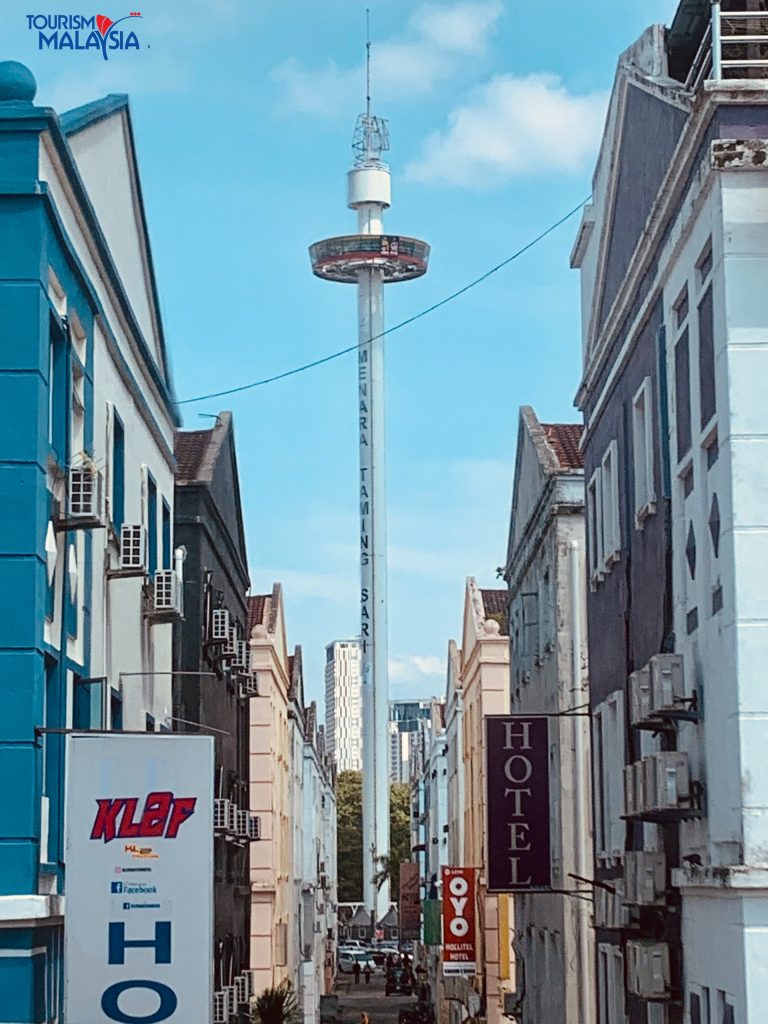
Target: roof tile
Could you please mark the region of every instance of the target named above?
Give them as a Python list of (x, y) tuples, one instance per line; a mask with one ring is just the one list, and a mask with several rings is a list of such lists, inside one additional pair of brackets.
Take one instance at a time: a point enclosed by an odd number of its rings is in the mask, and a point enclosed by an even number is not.
[(562, 469), (582, 469), (584, 465), (583, 455), (579, 446), (580, 440), (584, 429), (582, 424), (568, 424), (556, 423), (554, 424), (541, 424), (550, 445), (554, 451)]

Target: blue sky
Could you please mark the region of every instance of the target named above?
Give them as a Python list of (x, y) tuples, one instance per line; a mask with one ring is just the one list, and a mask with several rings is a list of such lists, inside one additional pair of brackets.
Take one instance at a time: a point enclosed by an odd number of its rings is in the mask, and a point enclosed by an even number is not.
[[(64, 110), (112, 91), (130, 93), (143, 185), (177, 396), (186, 398), (278, 373), (356, 342), (355, 292), (313, 278), (306, 247), (319, 238), (354, 230), (344, 193), (354, 121), (364, 104), (365, 7), (372, 8), (374, 110), (391, 120), (393, 195), (387, 230), (422, 237), (433, 245), (430, 272), (420, 281), (387, 289), (386, 304), (389, 325), (420, 311), (506, 257), (586, 197), (617, 56), (653, 21), (669, 22), (676, 0), (552, 0), (546, 5), (485, 0), (421, 3), (416, 0), (192, 0), (141, 4), (140, 50), (102, 60), (98, 53), (38, 52), (24, 15), (52, 9), (3, 0), (0, 57), (24, 60), (39, 79), (38, 101)], [(567, 267), (577, 223), (575, 218), (515, 264), (448, 306), (387, 340), (388, 475), (391, 697), (442, 694), (447, 639), (460, 637), (464, 579), (470, 574), (489, 587), (505, 557), (518, 408), (531, 403), (542, 420), (574, 420), (581, 349), (577, 274)], [(322, 700), (323, 645), (358, 632), (355, 356), (348, 356), (306, 374), (240, 395), (184, 406), (185, 426), (196, 429), (209, 423), (197, 413), (234, 412), (253, 591), (268, 592), (276, 579), (285, 585), (289, 643), (303, 645), (308, 699)], [(109, 2), (97, 10), (116, 20), (129, 12)], [(94, 14), (89, 4), (57, 12)]]

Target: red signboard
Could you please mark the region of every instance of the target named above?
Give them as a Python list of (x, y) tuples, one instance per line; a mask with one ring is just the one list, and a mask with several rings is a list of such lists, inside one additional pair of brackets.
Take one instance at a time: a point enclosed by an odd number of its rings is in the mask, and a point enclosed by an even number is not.
[(545, 716), (490, 716), (486, 718), (487, 843), (488, 857), (487, 887), (489, 892), (499, 893), (548, 889), (551, 885), (549, 758), (548, 720)]
[(477, 971), (476, 944), (476, 893), (474, 868), (442, 867), (443, 945), (443, 972), (445, 976), (458, 975), (475, 975)]

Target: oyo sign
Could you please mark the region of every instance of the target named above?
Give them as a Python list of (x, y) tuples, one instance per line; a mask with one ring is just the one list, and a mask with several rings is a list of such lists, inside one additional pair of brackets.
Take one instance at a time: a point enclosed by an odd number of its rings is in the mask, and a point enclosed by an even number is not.
[(469, 868), (443, 867), (442, 872), (443, 937), (443, 971), (446, 976), (455, 975), (474, 975), (477, 969), (476, 952), (476, 912), (475, 869)]

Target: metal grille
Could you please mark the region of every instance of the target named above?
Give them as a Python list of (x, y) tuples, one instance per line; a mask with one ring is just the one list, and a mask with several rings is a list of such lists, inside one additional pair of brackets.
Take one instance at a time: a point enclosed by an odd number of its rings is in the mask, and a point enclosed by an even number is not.
[(258, 696), (258, 692), (257, 679), (255, 675), (244, 675), (240, 677), (240, 694), (241, 698), (248, 698)]
[(235, 642), (235, 652), (233, 662), (233, 668), (238, 668), (247, 671), (249, 667), (250, 655), (249, 645), (247, 641), (243, 640), (239, 640)]
[(229, 799), (214, 799), (214, 830), (223, 832), (227, 831), (229, 826), (230, 804)]
[(237, 835), (247, 839), (249, 835), (249, 812), (246, 810), (238, 810), (237, 815)]
[(99, 473), (93, 470), (80, 468), (69, 470), (69, 477), (68, 514), (73, 517), (85, 517), (94, 518), (99, 516), (101, 512), (101, 478)]
[(224, 991), (216, 991), (213, 995), (213, 1024), (227, 1024), (229, 1015), (228, 1010), (228, 994)]
[(211, 639), (215, 641), (224, 641), (228, 639), (230, 624), (230, 614), (228, 609), (223, 608), (213, 609), (211, 628)]
[(246, 1004), (249, 1000), (249, 979), (247, 975), (242, 974), (235, 977), (235, 985), (237, 996), (237, 1001), (238, 1005)]
[(227, 831), (234, 834), (237, 834), (238, 816), (238, 809), (236, 805), (228, 801), (229, 805), (228, 812)]
[(249, 813), (248, 822), (248, 836), (250, 840), (257, 841), (261, 839), (261, 821), (260, 816)]
[(120, 562), (122, 569), (144, 569), (146, 564), (146, 533), (143, 525), (123, 525), (121, 529)]
[(237, 999), (237, 990), (235, 985), (228, 986), (224, 986), (222, 990), (225, 994), (227, 999), (227, 1009), (230, 1016), (236, 1014), (238, 1006)]
[(160, 570), (155, 573), (154, 594), (154, 606), (156, 611), (171, 611), (181, 613), (181, 587), (179, 578), (175, 570)]

